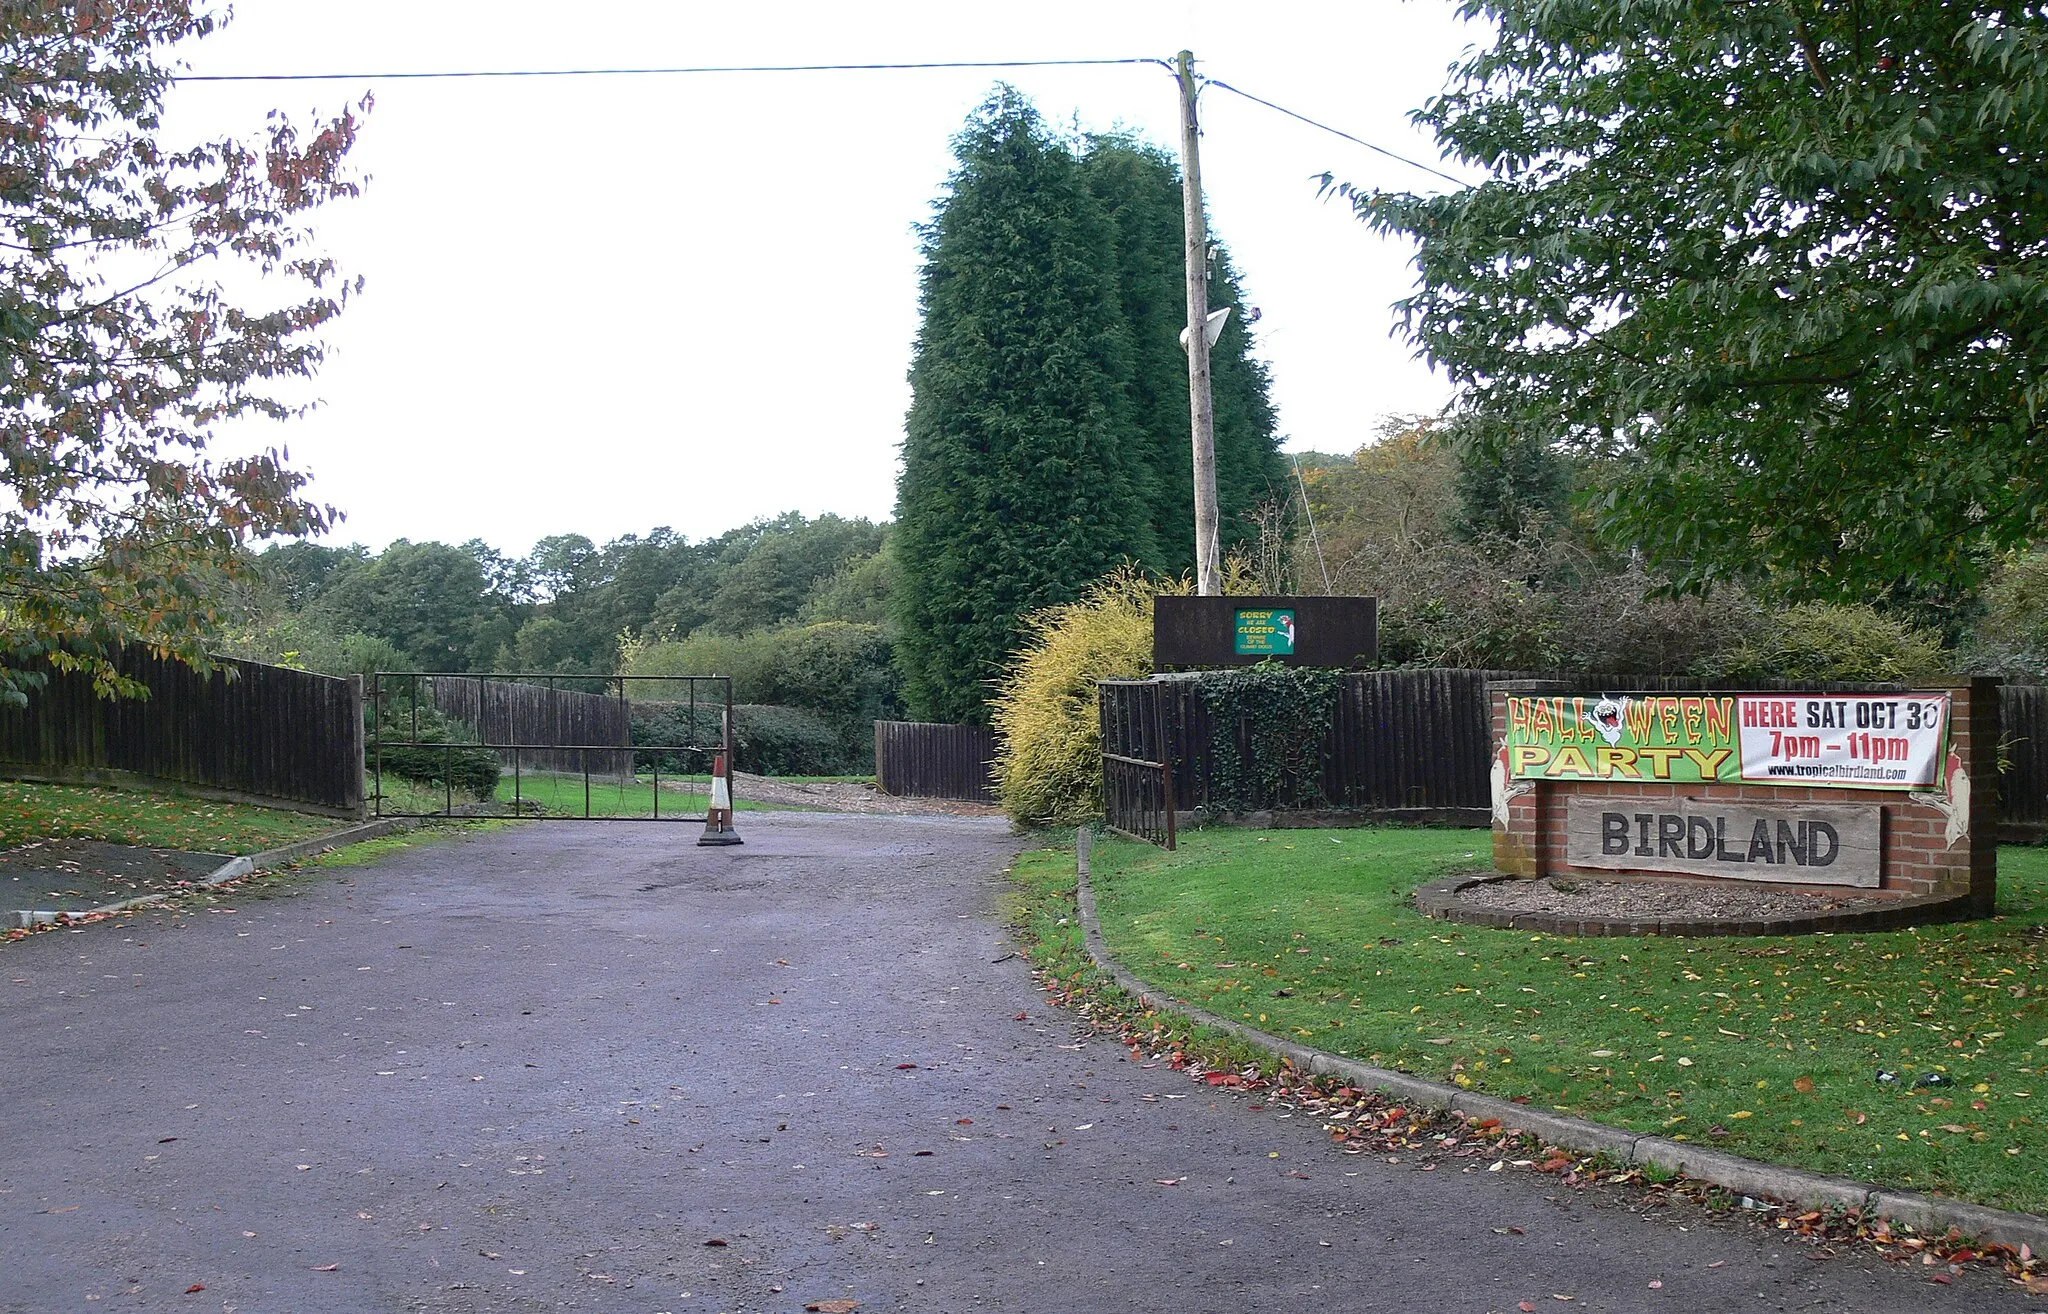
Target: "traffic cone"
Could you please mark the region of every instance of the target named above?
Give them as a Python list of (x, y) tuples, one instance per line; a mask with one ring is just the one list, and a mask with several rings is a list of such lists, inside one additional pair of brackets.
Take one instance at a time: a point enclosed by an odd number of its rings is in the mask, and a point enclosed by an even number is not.
[(737, 845), (744, 842), (733, 827), (733, 810), (725, 754), (714, 754), (714, 767), (711, 785), (711, 796), (704, 831), (697, 842), (700, 846), (718, 846)]

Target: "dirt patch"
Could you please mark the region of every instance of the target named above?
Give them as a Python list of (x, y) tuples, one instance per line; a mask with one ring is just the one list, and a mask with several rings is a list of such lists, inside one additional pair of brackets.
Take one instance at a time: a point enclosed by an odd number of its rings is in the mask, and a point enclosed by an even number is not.
[(872, 783), (849, 781), (794, 781), (734, 772), (732, 786), (735, 796), (740, 799), (849, 813), (902, 815), (999, 816), (1002, 810), (992, 805), (939, 799), (897, 797), (880, 792)]
[(1835, 890), (1793, 890), (1745, 885), (1673, 881), (1542, 878), (1533, 880), (1498, 880), (1467, 886), (1457, 895), (1459, 904), (1510, 913), (1534, 913), (1603, 920), (1765, 920), (1890, 906), (1895, 900)]

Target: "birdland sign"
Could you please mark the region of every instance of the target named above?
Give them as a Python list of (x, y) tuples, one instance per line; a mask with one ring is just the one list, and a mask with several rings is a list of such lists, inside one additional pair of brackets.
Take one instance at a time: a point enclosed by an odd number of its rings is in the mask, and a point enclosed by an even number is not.
[(1295, 665), (1347, 669), (1371, 666), (1377, 657), (1376, 599), (1360, 597), (1298, 596), (1159, 596), (1154, 603), (1154, 665), (1159, 669), (1233, 666), (1275, 660)]
[(1879, 887), (1881, 871), (1881, 808), (1875, 806), (1827, 807), (1787, 804), (1768, 805), (1710, 804), (1692, 800), (1658, 807), (1575, 796), (1567, 801), (1566, 860), (1573, 866), (1624, 870), (1646, 870), (1770, 882)]

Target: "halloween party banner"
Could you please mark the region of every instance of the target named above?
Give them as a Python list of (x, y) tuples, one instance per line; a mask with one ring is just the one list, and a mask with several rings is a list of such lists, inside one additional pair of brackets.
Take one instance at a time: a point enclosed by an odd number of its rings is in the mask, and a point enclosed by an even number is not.
[(1509, 696), (1505, 751), (1509, 779), (1632, 782), (1774, 784), (1848, 788), (1930, 789), (1943, 784), (1950, 706), (1943, 693), (1849, 694), (1775, 693), (1728, 695), (1705, 694)]

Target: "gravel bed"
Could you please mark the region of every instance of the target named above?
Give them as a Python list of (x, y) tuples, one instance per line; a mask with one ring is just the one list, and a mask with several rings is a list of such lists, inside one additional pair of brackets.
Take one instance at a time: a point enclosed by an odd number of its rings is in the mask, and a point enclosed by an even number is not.
[(1751, 920), (1858, 910), (1893, 902), (1883, 897), (1839, 890), (1790, 891), (1727, 882), (1715, 883), (1651, 880), (1595, 880), (1571, 878), (1506, 879), (1467, 887), (1456, 896), (1462, 905), (1519, 913), (1542, 913), (1584, 919), (1648, 920), (1713, 919)]
[(807, 807), (825, 811), (870, 814), (910, 815), (1001, 816), (1001, 808), (983, 804), (946, 800), (896, 797), (882, 793), (869, 783), (850, 781), (794, 781), (737, 772), (733, 772), (732, 789), (737, 798), (758, 802)]

